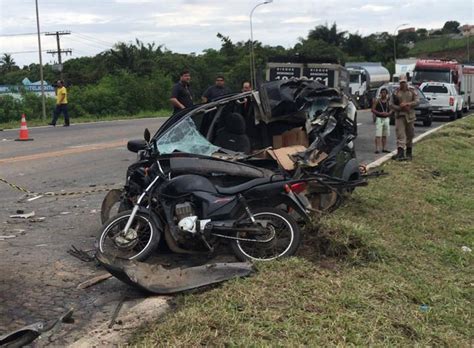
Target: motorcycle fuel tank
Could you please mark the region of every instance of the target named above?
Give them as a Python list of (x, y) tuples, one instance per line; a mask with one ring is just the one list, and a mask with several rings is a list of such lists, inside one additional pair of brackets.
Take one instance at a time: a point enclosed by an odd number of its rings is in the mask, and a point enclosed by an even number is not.
[(191, 174), (187, 174), (176, 177), (172, 179), (163, 185), (161, 189), (161, 193), (170, 196), (180, 196), (193, 193), (198, 191), (212, 193), (217, 193), (217, 192), (213, 184), (206, 178), (202, 176)]

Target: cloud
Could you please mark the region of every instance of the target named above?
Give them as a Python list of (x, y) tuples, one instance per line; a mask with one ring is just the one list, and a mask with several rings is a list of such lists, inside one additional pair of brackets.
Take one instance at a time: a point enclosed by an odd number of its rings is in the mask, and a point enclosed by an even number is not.
[(316, 22), (320, 19), (307, 16), (300, 16), (298, 17), (294, 17), (286, 19), (281, 22), (283, 24), (311, 24)]
[(94, 13), (88, 13), (66, 12), (63, 11), (59, 12), (49, 12), (43, 15), (41, 19), (42, 24), (49, 25), (59, 25), (64, 26), (67, 24), (68, 26), (75, 25), (89, 25), (106, 24), (111, 22), (114, 18), (111, 16), (92, 14)]
[(150, 3), (154, 2), (151, 0), (115, 0), (116, 3), (123, 4), (137, 4)]
[(223, 18), (224, 21), (237, 22), (249, 22), (249, 16), (243, 15), (238, 15), (234, 16), (227, 16)]
[(383, 5), (367, 4), (359, 8), (363, 11), (376, 12), (384, 12), (393, 9), (393, 7), (391, 6)]

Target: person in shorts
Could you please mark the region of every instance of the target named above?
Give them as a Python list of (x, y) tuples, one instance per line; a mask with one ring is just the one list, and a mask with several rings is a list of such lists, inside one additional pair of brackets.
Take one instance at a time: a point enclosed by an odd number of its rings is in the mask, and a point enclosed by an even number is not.
[(372, 108), (372, 112), (375, 117), (376, 132), (375, 139), (375, 153), (378, 154), (381, 152), (386, 153), (391, 152), (386, 149), (387, 145), (387, 139), (390, 134), (390, 124), (389, 126), (391, 110), (388, 95), (388, 90), (382, 87), (379, 98), (374, 101)]

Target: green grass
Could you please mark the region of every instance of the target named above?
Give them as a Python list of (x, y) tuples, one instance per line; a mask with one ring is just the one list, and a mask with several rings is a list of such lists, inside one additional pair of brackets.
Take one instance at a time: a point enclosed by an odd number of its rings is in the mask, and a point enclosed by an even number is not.
[[(99, 115), (101, 116), (90, 115), (78, 117), (74, 117), (74, 115), (70, 115), (71, 123), (85, 123), (94, 122), (109, 121), (118, 120), (135, 119), (153, 117), (168, 117), (172, 115), (172, 111), (167, 109), (155, 111), (143, 111), (137, 114), (131, 115)], [(27, 119), (28, 127), (43, 126), (47, 125), (51, 120), (52, 115), (47, 115), (47, 120), (43, 121), (40, 119), (35, 118), (31, 119)], [(19, 128), (20, 126), (21, 117), (19, 117), (18, 121), (4, 123), (0, 123), (0, 129), (6, 129)], [(58, 120), (58, 124), (62, 124), (63, 120), (62, 114)]]
[[(439, 37), (416, 42), (415, 47), (409, 50), (408, 54), (411, 56), (417, 56), (415, 55), (444, 51), (455, 50), (465, 48), (467, 47), (467, 38), (454, 39), (447, 37)], [(471, 45), (474, 45), (474, 42), (471, 38)]]
[(153, 325), (145, 327), (135, 334), (130, 343), (139, 346), (174, 346), (191, 347), (203, 345), (222, 346), (444, 346), (472, 347), (472, 302), (474, 286), (472, 253), (462, 252), (462, 246), (474, 247), (474, 117), (469, 117), (449, 125), (416, 145), (413, 162), (387, 163), (382, 168), (391, 175), (371, 180), (368, 187), (360, 189), (335, 213), (323, 217), (306, 230), (304, 243), (298, 256), (285, 260), (257, 265), (258, 272), (250, 278), (230, 281), (208, 291), (177, 296), (175, 310)]

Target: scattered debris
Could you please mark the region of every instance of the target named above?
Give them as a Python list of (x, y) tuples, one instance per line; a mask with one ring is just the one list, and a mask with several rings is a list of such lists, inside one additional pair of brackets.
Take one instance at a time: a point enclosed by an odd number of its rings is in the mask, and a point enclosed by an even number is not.
[(127, 296), (123, 296), (119, 301), (115, 310), (113, 314), (110, 322), (108, 326), (109, 329), (113, 327), (120, 311), (120, 310), (122, 307), (127, 298)]
[(420, 306), (420, 311), (424, 312), (428, 312), (430, 309), (429, 305), (423, 304), (421, 305)]
[(0, 235), (0, 240), (11, 239), (11, 238), (15, 238), (18, 236), (14, 235)]
[(22, 328), (6, 334), (0, 336), (0, 346), (5, 347), (22, 347), (31, 343), (42, 334), (54, 328), (57, 324), (61, 322), (65, 323), (69, 323), (73, 322), (72, 316), (73, 312), (72, 308), (65, 313), (56, 320), (49, 324), (43, 322), (39, 322), (26, 326)]
[[(33, 211), (29, 213), (20, 213), (12, 215), (10, 215), (10, 218), (20, 218), (27, 219), (31, 217), (35, 216), (35, 212)], [(19, 211), (21, 211), (20, 209)]]
[(35, 247), (43, 247), (49, 245), (47, 244), (37, 244), (39, 245), (35, 245)]
[(72, 213), (70, 212), (64, 211), (66, 212), (61, 212), (60, 215), (67, 215)]
[(81, 283), (77, 286), (77, 289), (85, 289), (89, 287), (97, 284), (112, 277), (113, 276), (109, 273), (106, 273), (99, 275), (89, 279)]
[[(76, 248), (74, 245), (71, 245), (71, 248), (67, 251), (70, 255), (75, 257), (82, 261), (87, 262), (91, 262), (95, 260), (95, 249), (88, 250), (84, 250)], [(89, 252), (94, 252), (94, 254), (90, 256)]]
[(96, 214), (97, 213), (97, 209), (94, 209), (89, 212), (92, 214)]
[(29, 221), (34, 223), (38, 222), (42, 222), (45, 221), (46, 218), (44, 217), (37, 217), (39, 218), (30, 219)]
[(113, 275), (120, 280), (128, 284), (155, 294), (170, 294), (177, 293), (202, 287), (218, 283), (235, 278), (249, 276), (254, 270), (252, 264), (248, 262), (226, 263), (220, 263), (208, 264), (200, 266), (185, 268), (166, 269), (161, 265), (153, 265), (141, 262), (116, 258), (107, 256), (99, 252), (96, 256), (97, 260)]
[(15, 229), (10, 232), (13, 232), (18, 234), (22, 234), (21, 235), (25, 233), (27, 231), (24, 229)]
[(26, 200), (29, 202), (30, 202), (40, 198), (44, 196), (42, 195), (38, 195), (36, 196), (35, 196)]
[(461, 249), (463, 252), (472, 252), (472, 249), (466, 246), (462, 246)]

